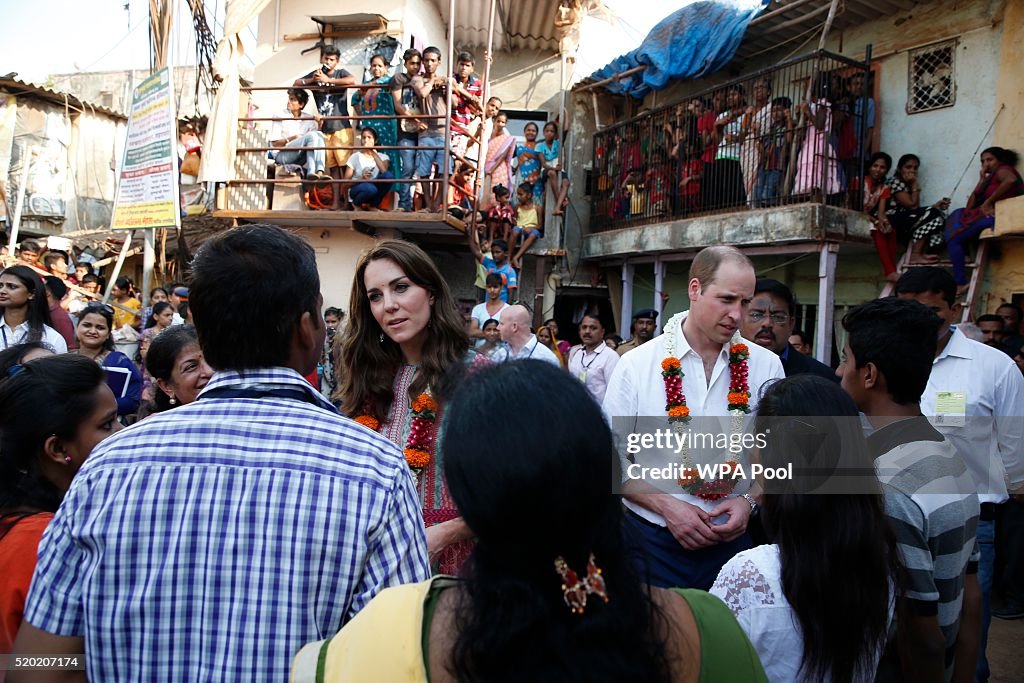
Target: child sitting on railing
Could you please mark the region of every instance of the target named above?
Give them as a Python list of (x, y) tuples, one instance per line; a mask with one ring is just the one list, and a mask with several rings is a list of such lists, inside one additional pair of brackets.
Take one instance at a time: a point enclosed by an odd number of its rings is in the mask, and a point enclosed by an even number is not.
[(558, 138), (558, 125), (552, 121), (545, 124), (543, 131), (545, 140), (536, 146), (536, 151), (541, 157), (542, 171), (548, 182), (548, 186), (557, 201), (551, 215), (560, 216), (568, 202), (569, 181), (560, 163), (560, 142)]
[(500, 184), (493, 187), (494, 202), (487, 210), (486, 219), (487, 233), (487, 241), (493, 240), (495, 236), (506, 241), (510, 239), (512, 226), (516, 221), (516, 211), (510, 204), (510, 194), (508, 188)]
[(521, 258), (534, 242), (542, 236), (542, 216), (537, 205), (533, 201), (532, 186), (528, 183), (522, 183), (517, 189), (517, 196), (518, 202), (516, 220), (516, 225), (513, 229), (513, 240), (517, 241), (522, 238), (521, 245), (511, 260), (512, 267), (516, 269), (521, 268)]
[(451, 176), (448, 191), (448, 199), (447, 203), (448, 213), (462, 221), (473, 209), (473, 203), (471, 199), (473, 195), (472, 178), (474, 172), (471, 166), (465, 162), (461, 162), (456, 172)]

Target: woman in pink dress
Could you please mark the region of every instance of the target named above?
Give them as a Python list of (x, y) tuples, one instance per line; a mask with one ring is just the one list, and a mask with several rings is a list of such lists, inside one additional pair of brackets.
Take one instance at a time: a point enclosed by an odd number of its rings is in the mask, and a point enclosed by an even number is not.
[(341, 403), (341, 411), (370, 429), (374, 429), (402, 448), (416, 481), (426, 527), (427, 547), (432, 561), (444, 574), (456, 574), (471, 550), (471, 533), (455, 508), (442, 475), (441, 454), (436, 452), (437, 430), (445, 403), (471, 366), (491, 362), (472, 351), (465, 325), (443, 276), (428, 255), (417, 246), (402, 240), (383, 240), (363, 253), (358, 260), (349, 308), (350, 317), (341, 346), (342, 383), (335, 398)]
[(828, 97), (829, 74), (821, 74), (814, 89), (813, 99), (800, 105), (804, 119), (808, 122), (802, 147), (799, 153), (792, 194), (799, 195), (822, 193), (829, 195), (836, 194), (842, 191), (837, 153), (829, 141), (832, 124), (833, 105)]

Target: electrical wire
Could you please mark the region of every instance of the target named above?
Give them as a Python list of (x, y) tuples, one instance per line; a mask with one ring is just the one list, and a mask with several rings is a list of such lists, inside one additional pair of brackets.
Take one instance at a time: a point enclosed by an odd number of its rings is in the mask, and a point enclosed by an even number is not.
[(808, 252), (799, 255), (793, 258), (761, 271), (759, 271), (759, 276), (763, 276), (763, 275), (799, 262), (807, 259), (813, 256), (817, 256), (817, 252)]
[(950, 198), (954, 197), (968, 171), (975, 162), (975, 158), (978, 156), (979, 151), (993, 129), (996, 122), (1003, 111), (1006, 107), (1006, 103), (1002, 103), (1000, 108), (993, 119), (989, 127), (980, 140), (974, 154), (970, 158), (967, 165), (949, 196)]

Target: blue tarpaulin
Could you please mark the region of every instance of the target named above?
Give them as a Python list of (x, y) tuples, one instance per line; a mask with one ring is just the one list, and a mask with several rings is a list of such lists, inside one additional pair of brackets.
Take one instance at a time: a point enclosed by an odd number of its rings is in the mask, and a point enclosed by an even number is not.
[(611, 92), (641, 98), (651, 90), (663, 89), (672, 80), (704, 77), (724, 67), (732, 58), (751, 20), (769, 4), (770, 0), (762, 0), (759, 4), (750, 0), (701, 0), (677, 10), (656, 25), (637, 49), (619, 57), (589, 76), (594, 81), (604, 80), (641, 65), (646, 65), (647, 69), (604, 85)]

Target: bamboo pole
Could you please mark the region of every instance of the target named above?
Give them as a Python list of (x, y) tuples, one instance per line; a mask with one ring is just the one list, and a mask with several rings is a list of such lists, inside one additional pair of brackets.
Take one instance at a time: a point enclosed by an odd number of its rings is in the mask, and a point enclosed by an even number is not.
[[(455, 56), (455, 32), (452, 28), (456, 26), (455, 12), (456, 0), (449, 0), (448, 61), (448, 82), (445, 90), (446, 106), (444, 133), (445, 147), (443, 169), (443, 181), (440, 187), (438, 201), (442, 215), (447, 213), (447, 189), (449, 185), (451, 174), (451, 131), (454, 73), (456, 66), (454, 62)], [(427, 206), (431, 207), (433, 203), (428, 199)]]
[(489, 140), (483, 139), (486, 122), (487, 103), (490, 97), (490, 74), (492, 58), (496, 0), (490, 0), (488, 23), (487, 41), (481, 100), (482, 100), (481, 125), (478, 132), (482, 139), (478, 141), (478, 158), (477, 171), (474, 175), (473, 191), (474, 203), (469, 229), (476, 230), (477, 226), (478, 214), (477, 208), (483, 203), (485, 198), (481, 197)]
[[(797, 126), (798, 130), (793, 137), (793, 141), (790, 146), (789, 161), (784, 184), (783, 196), (789, 197), (791, 193), (796, 171), (796, 153), (803, 138), (805, 129), (803, 125), (806, 119), (802, 111)], [(832, 0), (819, 42), (818, 51), (824, 50), (826, 41), (837, 12), (839, 0)], [(804, 102), (810, 102), (815, 82), (819, 77), (821, 56), (816, 61), (806, 88)], [(828, 146), (828, 139), (826, 135), (825, 140), (825, 173), (827, 173), (828, 158), (827, 154)], [(828, 188), (822, 187), (823, 192)]]

